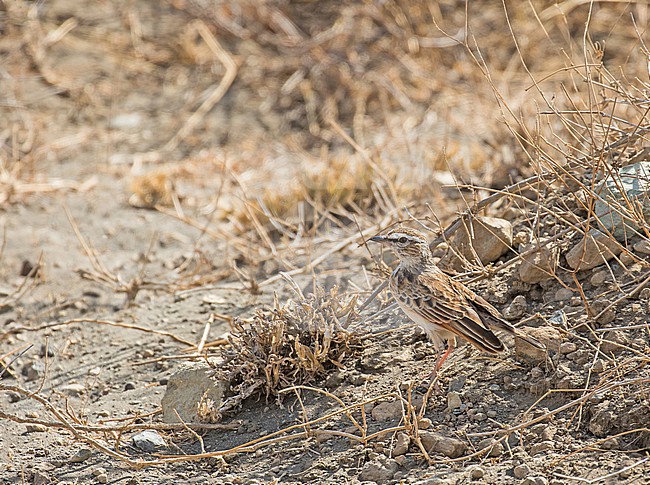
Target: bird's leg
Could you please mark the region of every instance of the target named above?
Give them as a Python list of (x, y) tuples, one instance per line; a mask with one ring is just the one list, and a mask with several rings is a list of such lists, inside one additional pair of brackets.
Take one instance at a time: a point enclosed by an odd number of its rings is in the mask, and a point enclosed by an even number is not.
[(455, 349), (455, 345), (454, 339), (450, 339), (448, 342), (447, 349), (445, 353), (440, 357), (436, 363), (435, 368), (433, 373), (434, 375), (440, 370), (442, 366), (445, 361), (453, 351)]
[[(423, 376), (423, 380), (426, 380), (433, 383), (436, 392), (442, 393), (442, 389), (437, 381), (438, 373), (442, 366), (445, 361), (453, 351), (455, 348), (455, 339), (448, 339), (447, 345), (447, 349), (437, 360), (433, 370), (425, 376)], [(436, 345), (438, 351), (438, 355), (440, 355), (440, 348)]]

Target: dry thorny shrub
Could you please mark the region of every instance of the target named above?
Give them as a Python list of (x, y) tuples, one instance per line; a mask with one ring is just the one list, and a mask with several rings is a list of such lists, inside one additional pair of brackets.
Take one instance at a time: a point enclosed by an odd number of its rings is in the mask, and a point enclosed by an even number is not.
[(343, 362), (359, 348), (358, 335), (346, 329), (347, 325), (357, 319), (356, 296), (340, 295), (336, 286), (328, 292), (317, 286), (316, 292), (296, 301), (290, 300), (282, 305), (276, 300), (272, 309), (258, 311), (250, 322), (235, 318), (229, 339), (231, 345), (222, 352), (224, 361), (215, 372), (216, 377), (230, 383), (232, 395), (221, 405), (220, 412), (227, 412), (237, 408), (246, 398), (278, 396), (280, 389), (295, 385), (308, 384), (329, 370), (343, 367)]

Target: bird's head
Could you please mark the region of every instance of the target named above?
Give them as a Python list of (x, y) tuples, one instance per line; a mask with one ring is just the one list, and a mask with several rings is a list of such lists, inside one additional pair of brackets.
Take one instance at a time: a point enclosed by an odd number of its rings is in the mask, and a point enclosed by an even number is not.
[(390, 247), (400, 260), (401, 264), (408, 267), (415, 268), (431, 264), (432, 256), (426, 236), (422, 233), (414, 229), (403, 227), (398, 227), (385, 234), (372, 237), (370, 241), (381, 243)]

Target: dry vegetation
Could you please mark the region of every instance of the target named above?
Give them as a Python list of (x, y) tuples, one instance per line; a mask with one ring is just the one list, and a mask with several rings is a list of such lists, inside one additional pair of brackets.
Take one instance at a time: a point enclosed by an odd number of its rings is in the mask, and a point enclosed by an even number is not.
[[(402, 477), (410, 484), (424, 471), (453, 470), (450, 481), (467, 479), (462, 463), (480, 463), (487, 478), (504, 475), (541, 422), (567, 429), (562, 447), (529, 466), (547, 470), (546, 482), (641, 479), (649, 469), (650, 329), (644, 317), (650, 307), (650, 260), (638, 245), (650, 238), (647, 200), (621, 196), (601, 187), (604, 179), (621, 188), (620, 168), (650, 160), (649, 7), (641, 2), (534, 2), (502, 5), (491, 2), (319, 2), (182, 0), (166, 2), (107, 2), (91, 13), (67, 1), (0, 3), (0, 229), (0, 314), (8, 314), (0, 330), (1, 417), (17, 431), (25, 425), (58, 432), (103, 453), (103, 467), (142, 467), (220, 458), (219, 471), (248, 480), (327, 481), (326, 476), (256, 475), (245, 455), (263, 449), (283, 454), (283, 446), (340, 439), (357, 462), (372, 462), (404, 432), (412, 446)], [(559, 351), (534, 366), (519, 362), (505, 373), (524, 380), (525, 394), (513, 386), (507, 402), (532, 398), (519, 414), (500, 415), (488, 423), (462, 427), (433, 389), (418, 394), (415, 381), (395, 374), (356, 380), (352, 374), (370, 363), (369, 353), (420, 351), (402, 332), (382, 282), (389, 266), (362, 242), (397, 222), (429, 227), (437, 256), (454, 250), (454, 234), (478, 216), (502, 217), (513, 223), (515, 239), (505, 256), (487, 266), (462, 253), (459, 277), (505, 309), (518, 294), (529, 300), (524, 320), (535, 327), (549, 327), (583, 353), (571, 362)], [(219, 362), (214, 375), (230, 383), (230, 397), (216, 408), (203, 409), (209, 423), (161, 424), (157, 400), (147, 413), (124, 408), (109, 419), (97, 419), (90, 410), (103, 394), (91, 384), (77, 401), (58, 388), (85, 363), (75, 358), (73, 328), (79, 328), (85, 345), (128, 344), (130, 372), (151, 375), (183, 360)], [(170, 455), (148, 455), (125, 446), (126, 437), (140, 429), (156, 429), (177, 446)], [(424, 445), (431, 422), (459, 439), (467, 451), (453, 457)], [(600, 228), (599, 251), (613, 256), (595, 269), (571, 264), (570, 250), (591, 246)], [(13, 451), (0, 459), (0, 480), (27, 481), (12, 464), (27, 446), (16, 437)], [(388, 401), (400, 405), (395, 423), (372, 422), (370, 409)], [(59, 220), (55, 243), (20, 229)], [(42, 241), (45, 251), (14, 275), (25, 245)], [(457, 360), (446, 378), (483, 371), (479, 360)], [(542, 282), (522, 282), (518, 272), (523, 263), (552, 276)], [(474, 386), (487, 396), (490, 381), (507, 388), (506, 378), (491, 371)], [(260, 426), (236, 440), (239, 413)], [(293, 418), (256, 417), (266, 403)], [(192, 316), (164, 322), (156, 307)], [(622, 219), (624, 236), (617, 238), (606, 222)], [(36, 380), (26, 378), (35, 362), (44, 365)], [(221, 321), (229, 332), (209, 341)], [(198, 343), (188, 328), (196, 322), (202, 330)], [(51, 356), (48, 341), (65, 340)], [(561, 289), (571, 293), (564, 301), (553, 297)], [(197, 306), (209, 312), (209, 319), (192, 312)], [(497, 445), (507, 449), (500, 458), (492, 454)], [(619, 467), (610, 454), (627, 456)], [(107, 294), (91, 304), (87, 294)], [(204, 443), (221, 431), (212, 449)], [(410, 358), (409, 373), (422, 365)], [(611, 212), (603, 217), (598, 202)]]

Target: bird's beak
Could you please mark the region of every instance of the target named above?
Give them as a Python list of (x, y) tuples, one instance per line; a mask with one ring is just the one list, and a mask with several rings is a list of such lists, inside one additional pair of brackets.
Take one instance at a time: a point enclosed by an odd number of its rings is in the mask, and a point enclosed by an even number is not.
[(370, 238), (369, 241), (381, 243), (385, 243), (387, 240), (385, 236), (378, 235)]

